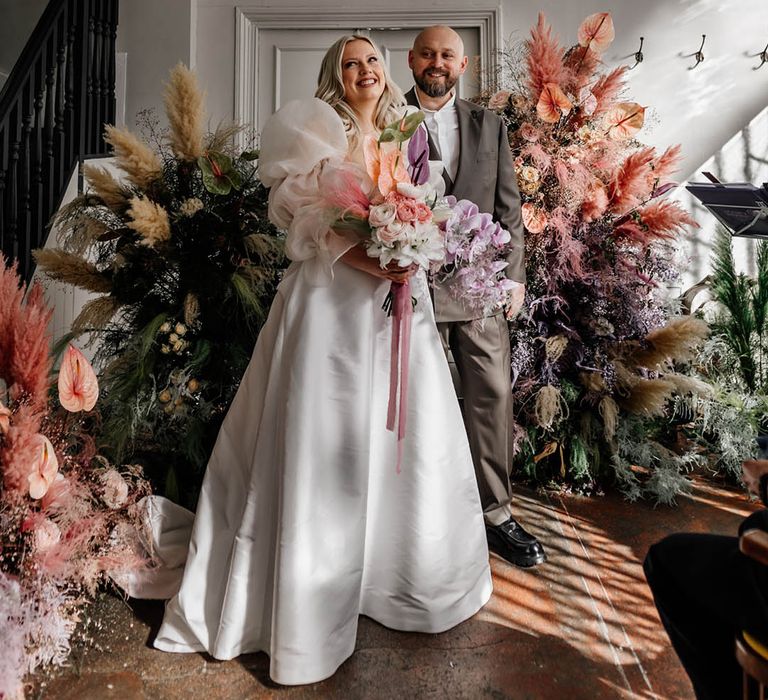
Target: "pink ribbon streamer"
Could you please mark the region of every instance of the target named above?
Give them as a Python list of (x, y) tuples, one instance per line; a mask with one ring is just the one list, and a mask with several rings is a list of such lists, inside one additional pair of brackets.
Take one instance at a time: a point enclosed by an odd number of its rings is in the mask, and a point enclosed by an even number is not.
[[(392, 282), (391, 289), (394, 298), (393, 303), (393, 315), (390, 372), (390, 383), (387, 422), (387, 430), (395, 431), (395, 424), (397, 418), (397, 473), (401, 474), (401, 469), (407, 410), (409, 352), (413, 311), (411, 296), (410, 280), (403, 283)], [(399, 406), (398, 403), (398, 386), (399, 388)]]

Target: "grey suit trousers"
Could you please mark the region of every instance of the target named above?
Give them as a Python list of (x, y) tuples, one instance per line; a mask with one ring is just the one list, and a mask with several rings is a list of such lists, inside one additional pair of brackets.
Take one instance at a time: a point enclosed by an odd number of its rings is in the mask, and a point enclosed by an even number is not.
[(444, 350), (452, 354), (461, 380), (464, 414), (485, 519), (488, 524), (497, 525), (511, 517), (511, 490), (510, 475), (512, 460), (512, 395), (510, 373), (510, 345), (507, 323), (503, 314), (499, 313), (484, 319), (442, 322), (437, 323)]

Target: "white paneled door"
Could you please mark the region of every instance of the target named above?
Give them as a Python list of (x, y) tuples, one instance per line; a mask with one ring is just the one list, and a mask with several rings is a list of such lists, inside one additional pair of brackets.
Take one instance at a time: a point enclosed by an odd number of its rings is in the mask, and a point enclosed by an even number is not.
[[(370, 36), (382, 50), (394, 81), (406, 92), (412, 85), (412, 76), (407, 64), (407, 54), (418, 32), (419, 28), (387, 29), (364, 29), (351, 27), (328, 29), (261, 29), (258, 34), (257, 123), (259, 131), (267, 118), (282, 105), (293, 99), (308, 98), (314, 95), (321, 60), (328, 47), (341, 36), (355, 33)], [(480, 81), (477, 73), (480, 51), (480, 30), (475, 27), (457, 29), (465, 44), (465, 51), (470, 60), (468, 70), (459, 82), (458, 93), (460, 97), (470, 97), (478, 93)]]

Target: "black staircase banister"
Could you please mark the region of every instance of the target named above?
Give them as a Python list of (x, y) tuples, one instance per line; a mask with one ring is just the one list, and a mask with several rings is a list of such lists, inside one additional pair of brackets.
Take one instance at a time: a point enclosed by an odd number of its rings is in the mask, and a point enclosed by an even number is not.
[(8, 108), (7, 104), (19, 90), (26, 79), (41, 46), (50, 32), (51, 28), (55, 25), (56, 19), (61, 12), (65, 11), (68, 0), (50, 0), (7, 78), (5, 83), (0, 93), (0, 115), (4, 114)]
[(28, 281), (34, 268), (31, 251), (45, 244), (46, 225), (57, 208), (75, 166), (86, 153), (106, 155), (109, 151), (103, 140), (103, 124), (115, 122), (115, 44), (119, 0), (50, 0), (0, 94), (0, 252), (7, 257), (17, 259), (21, 276)]

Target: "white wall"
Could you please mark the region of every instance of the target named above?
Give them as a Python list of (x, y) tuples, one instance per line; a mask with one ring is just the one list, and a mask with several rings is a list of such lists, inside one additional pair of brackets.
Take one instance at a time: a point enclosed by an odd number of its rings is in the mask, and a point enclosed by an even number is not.
[(117, 40), (117, 51), (126, 53), (127, 87), (125, 102), (125, 118), (127, 126), (132, 127), (135, 123), (136, 114), (139, 110), (153, 108), (159, 115), (163, 115), (162, 91), (170, 70), (180, 61), (194, 68), (196, 53), (195, 47), (197, 22), (196, 18), (197, 0), (122, 0), (120, 4)]

